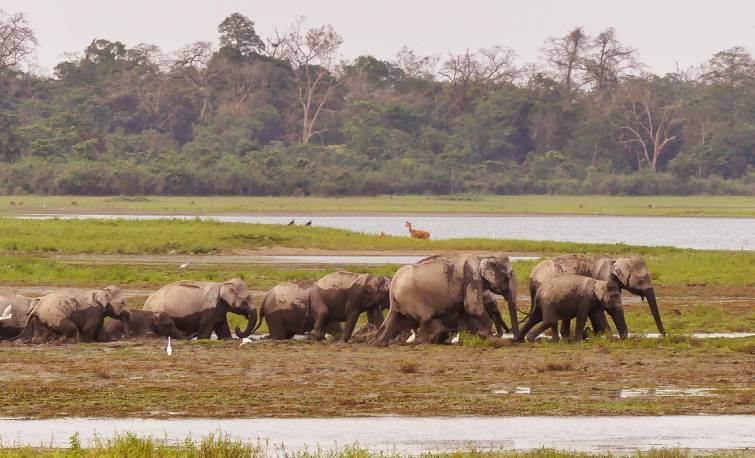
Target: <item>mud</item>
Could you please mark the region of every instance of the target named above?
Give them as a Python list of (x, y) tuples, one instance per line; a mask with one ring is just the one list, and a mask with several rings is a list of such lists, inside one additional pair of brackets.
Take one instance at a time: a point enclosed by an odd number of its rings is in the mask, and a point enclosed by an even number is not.
[(696, 452), (726, 449), (745, 449), (755, 447), (755, 416), (720, 415), (716, 416), (616, 417), (379, 417), (278, 419), (265, 418), (243, 419), (117, 419), (66, 418), (53, 420), (32, 420), (0, 419), (0, 434), (3, 444), (66, 447), (71, 435), (78, 433), (83, 444), (89, 443), (96, 437), (109, 438), (116, 434), (130, 432), (142, 437), (149, 436), (176, 442), (190, 436), (196, 442), (213, 433), (222, 432), (236, 439), (267, 444), (267, 454), (277, 455), (308, 450), (338, 450), (358, 442), (359, 447), (374, 451), (408, 454), (475, 449), (490, 450), (526, 450), (546, 447), (572, 451), (625, 453), (631, 451), (658, 448), (681, 448)]
[[(736, 218), (589, 216), (431, 216), (411, 216), (412, 222), (430, 232), (433, 240), (456, 238), (477, 238), (543, 240), (589, 243), (625, 243), (631, 245), (669, 246), (698, 249), (755, 250), (755, 218)], [(314, 225), (344, 229), (373, 234), (383, 232), (388, 235), (408, 236), (408, 231), (404, 228), (405, 216), (324, 216), (310, 215)], [(201, 219), (229, 222), (275, 224), (288, 224), (292, 215), (272, 216), (147, 215), (130, 214), (106, 215), (82, 214), (78, 215), (62, 214), (58, 215), (27, 215), (26, 218), (48, 219), (55, 217), (71, 219), (161, 219), (165, 218), (184, 219)]]

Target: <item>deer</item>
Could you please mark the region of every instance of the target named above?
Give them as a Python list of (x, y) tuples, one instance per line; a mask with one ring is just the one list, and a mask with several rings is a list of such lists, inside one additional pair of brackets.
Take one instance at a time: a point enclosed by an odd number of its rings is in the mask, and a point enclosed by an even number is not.
[(415, 229), (413, 229), (410, 222), (406, 221), (405, 225), (409, 230), (411, 237), (414, 238), (426, 240), (430, 238), (430, 233), (427, 231)]

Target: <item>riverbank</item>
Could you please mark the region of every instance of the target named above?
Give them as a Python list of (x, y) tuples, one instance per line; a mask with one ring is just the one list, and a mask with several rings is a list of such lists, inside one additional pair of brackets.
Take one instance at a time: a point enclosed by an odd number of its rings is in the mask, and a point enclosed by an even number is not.
[(22, 196), (0, 196), (0, 214), (59, 213), (105, 213), (112, 214), (147, 213), (155, 214), (174, 213), (178, 214), (271, 215), (342, 215), (346, 214), (369, 215), (596, 215), (755, 217), (755, 196), (573, 196), (527, 195), (496, 196), (484, 195), (419, 196), (331, 197), (251, 197), (229, 196), (48, 196), (26, 195)]

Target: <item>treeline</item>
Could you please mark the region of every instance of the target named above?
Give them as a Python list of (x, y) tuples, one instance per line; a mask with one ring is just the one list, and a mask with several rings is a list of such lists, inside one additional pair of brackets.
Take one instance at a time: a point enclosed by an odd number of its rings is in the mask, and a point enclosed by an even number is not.
[(96, 39), (79, 55), (57, 64), (52, 77), (19, 70), (37, 46), (34, 34), (22, 14), (0, 13), (0, 192), (60, 194), (175, 194), (332, 195), (402, 193), (527, 193), (684, 194), (707, 193), (755, 194), (755, 64), (747, 49), (736, 47), (719, 52), (696, 68), (662, 75), (645, 72), (636, 52), (619, 41), (613, 28), (591, 36), (581, 28), (544, 42), (542, 64), (516, 65), (514, 51), (502, 46), (444, 56), (420, 56), (405, 47), (390, 62), (366, 54), (348, 62), (339, 59), (340, 35), (330, 26), (306, 28), (301, 21), (265, 40), (258, 35), (251, 20), (235, 12), (219, 25), (219, 45), (198, 41), (167, 55), (151, 44), (126, 47), (122, 42)]

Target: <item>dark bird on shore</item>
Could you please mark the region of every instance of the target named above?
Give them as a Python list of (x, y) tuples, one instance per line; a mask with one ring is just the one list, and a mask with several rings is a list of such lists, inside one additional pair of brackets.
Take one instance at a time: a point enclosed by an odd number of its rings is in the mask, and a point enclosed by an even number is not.
[(310, 220), (306, 222), (305, 225), (306, 226), (310, 226), (312, 225), (312, 221)]
[(289, 227), (290, 225), (294, 225), (295, 224), (295, 220), (293, 219), (288, 223)]

